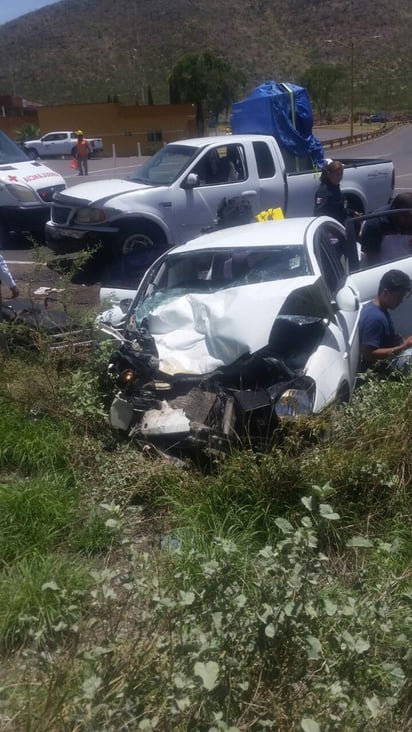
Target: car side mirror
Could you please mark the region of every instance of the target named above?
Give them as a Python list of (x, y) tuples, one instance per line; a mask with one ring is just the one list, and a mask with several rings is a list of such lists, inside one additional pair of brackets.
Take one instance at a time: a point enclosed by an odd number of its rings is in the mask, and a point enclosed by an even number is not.
[(182, 183), (182, 188), (187, 189), (191, 189), (195, 187), (199, 186), (200, 182), (199, 176), (197, 174), (193, 173), (189, 173), (185, 180)]
[(346, 285), (338, 291), (335, 298), (338, 309), (345, 312), (355, 312), (359, 310), (360, 305), (358, 296), (350, 286)]

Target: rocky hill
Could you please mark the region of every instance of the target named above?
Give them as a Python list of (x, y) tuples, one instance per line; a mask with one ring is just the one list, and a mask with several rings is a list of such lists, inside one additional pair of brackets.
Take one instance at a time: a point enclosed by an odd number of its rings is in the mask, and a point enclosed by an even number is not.
[(317, 63), (342, 63), (350, 80), (352, 44), (354, 64), (354, 90), (356, 103), (366, 109), (412, 109), (412, 89), (409, 82), (412, 69), (412, 46), (410, 42), (412, 7), (410, 0), (398, 0), (395, 6), (391, 0), (226, 0), (174, 0), (173, 4), (162, 0), (61, 0), (57, 3), (0, 26), (0, 93), (17, 95), (48, 104), (105, 101), (110, 96), (129, 103), (147, 103), (147, 86), (151, 87), (154, 103), (168, 102), (167, 77), (177, 59), (184, 53), (210, 49), (244, 72), (247, 81), (245, 92), (266, 79), (297, 82), (302, 71)]

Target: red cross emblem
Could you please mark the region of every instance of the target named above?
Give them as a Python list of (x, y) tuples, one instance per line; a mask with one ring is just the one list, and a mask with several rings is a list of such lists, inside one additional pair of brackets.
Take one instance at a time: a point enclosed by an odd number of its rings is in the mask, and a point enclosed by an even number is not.
[(9, 175), (8, 178), (9, 181), (12, 182), (17, 182), (18, 180), (17, 176), (15, 176)]

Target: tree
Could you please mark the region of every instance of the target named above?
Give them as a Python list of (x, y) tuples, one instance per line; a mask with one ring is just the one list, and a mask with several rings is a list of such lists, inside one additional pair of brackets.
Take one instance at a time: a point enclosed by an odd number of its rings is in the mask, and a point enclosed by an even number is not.
[(199, 54), (189, 53), (181, 57), (174, 66), (169, 77), (169, 91), (171, 103), (194, 103), (196, 107), (196, 121), (199, 134), (204, 134), (204, 109), (205, 105), (216, 117), (230, 106), (236, 97), (239, 86), (244, 80), (240, 73), (233, 70), (228, 62), (218, 57), (208, 50)]
[(331, 64), (317, 64), (308, 68), (300, 77), (300, 82), (307, 90), (321, 120), (325, 119), (327, 113), (330, 108), (331, 100), (336, 89), (345, 74), (344, 70), (341, 65)]

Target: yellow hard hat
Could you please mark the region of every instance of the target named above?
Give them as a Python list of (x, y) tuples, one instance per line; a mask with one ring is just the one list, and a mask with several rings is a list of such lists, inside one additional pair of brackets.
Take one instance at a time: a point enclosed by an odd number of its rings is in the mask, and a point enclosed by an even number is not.
[(81, 130), (77, 130), (76, 133), (77, 136), (83, 136), (83, 131)]

